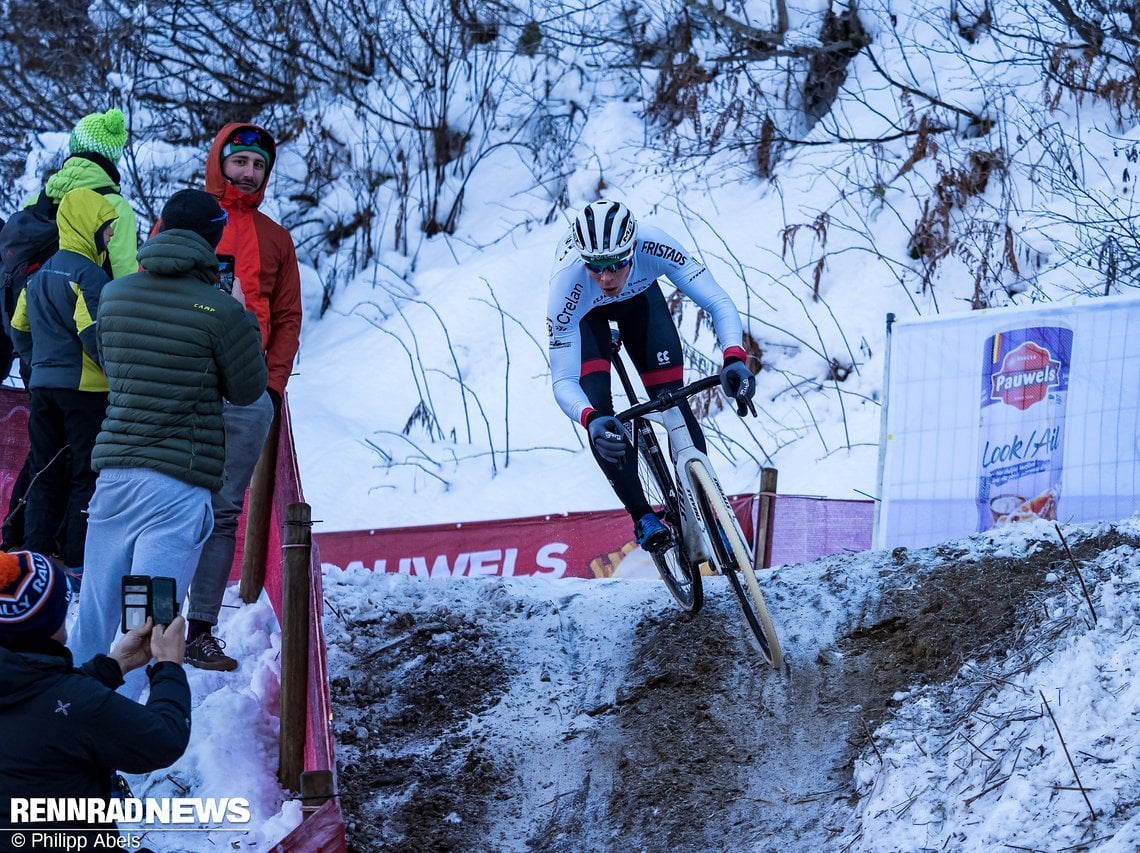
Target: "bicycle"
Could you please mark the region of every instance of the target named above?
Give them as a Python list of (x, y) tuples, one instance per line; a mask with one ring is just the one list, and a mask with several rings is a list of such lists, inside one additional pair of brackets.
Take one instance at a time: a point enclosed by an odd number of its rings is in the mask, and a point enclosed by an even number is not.
[[(720, 385), (719, 376), (706, 377), (647, 402), (639, 403), (620, 355), (620, 332), (613, 330), (613, 364), (632, 407), (615, 415), (624, 425), (637, 454), (639, 478), (651, 507), (672, 531), (673, 543), (666, 549), (651, 554), (664, 583), (682, 609), (696, 614), (704, 603), (700, 565), (707, 562), (712, 570), (727, 577), (740, 606), (747, 624), (767, 662), (776, 670), (782, 669), (783, 657), (776, 631), (759, 586), (750, 549), (706, 455), (696, 448), (681, 410), (691, 396)], [(667, 464), (654, 424), (662, 426), (667, 432), (671, 464)]]

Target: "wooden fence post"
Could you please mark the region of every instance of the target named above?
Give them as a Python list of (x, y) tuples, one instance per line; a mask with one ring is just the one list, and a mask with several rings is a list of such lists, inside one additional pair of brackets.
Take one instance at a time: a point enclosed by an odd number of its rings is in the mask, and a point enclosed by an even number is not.
[(314, 770), (300, 773), (300, 795), (302, 803), (302, 814), (306, 818), (334, 796), (332, 770)]
[(253, 603), (258, 600), (265, 582), (269, 527), (272, 517), (277, 455), (280, 431), (280, 415), (274, 418), (252, 475), (246, 507), (246, 527), (242, 560), (242, 570), (238, 596), (246, 603)]
[(281, 636), (281, 675), (279, 756), (278, 779), (282, 786), (294, 791), (300, 791), (304, 759), (309, 660), (309, 617), (311, 545), (311, 508), (306, 503), (294, 503), (287, 506), (284, 537)]
[(777, 483), (777, 468), (763, 467), (761, 473), (759, 500), (757, 519), (757, 553), (754, 557), (759, 568), (767, 568), (771, 565), (773, 522)]

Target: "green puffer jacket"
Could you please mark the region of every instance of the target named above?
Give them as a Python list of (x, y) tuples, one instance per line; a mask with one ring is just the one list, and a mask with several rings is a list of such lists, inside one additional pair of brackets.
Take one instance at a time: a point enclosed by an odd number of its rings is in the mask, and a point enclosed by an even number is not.
[(97, 321), (99, 351), (110, 389), (107, 414), (92, 454), (93, 469), (149, 467), (191, 484), (215, 490), (221, 487), (224, 462), (223, 398), (237, 405), (251, 405), (266, 390), (267, 372), (257, 320), (232, 297), (215, 287), (217, 258), (207, 241), (194, 232), (176, 229), (160, 232), (144, 244), (137, 255), (145, 270), (111, 282), (103, 289)]

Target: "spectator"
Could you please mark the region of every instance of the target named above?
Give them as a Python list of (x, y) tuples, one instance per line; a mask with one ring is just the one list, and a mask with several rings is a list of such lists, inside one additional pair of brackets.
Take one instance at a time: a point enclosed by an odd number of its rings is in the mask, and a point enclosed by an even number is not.
[[(190, 692), (181, 663), (184, 654), (183, 621), (179, 616), (167, 627), (148, 624), (123, 636), (109, 655), (97, 655), (77, 670), (66, 646), (66, 619), (69, 596), (67, 581), (60, 569), (42, 555), (26, 552), (0, 554), (0, 739), (4, 746), (0, 753), (0, 853), (23, 853), (35, 846), (14, 847), (12, 830), (49, 829), (89, 830), (66, 833), (69, 839), (84, 837), (89, 849), (94, 841), (110, 849), (120, 849), (114, 825), (81, 822), (45, 825), (13, 824), (11, 810), (12, 797), (82, 798), (110, 799), (116, 772), (144, 773), (168, 766), (183, 754), (190, 738)], [(145, 665), (152, 656), (157, 663), (147, 669), (151, 691), (145, 707), (115, 693), (125, 674)]]
[(80, 120), (71, 132), (68, 145), (70, 154), (58, 171), (48, 179), (45, 189), (47, 195), (58, 203), (74, 188), (87, 188), (103, 194), (114, 208), (118, 216), (114, 236), (107, 246), (110, 278), (118, 278), (138, 270), (138, 237), (135, 213), (121, 193), (121, 176), (117, 167), (125, 149), (128, 137), (124, 114), (117, 108), (103, 113), (92, 113)]
[[(216, 285), (218, 266), (215, 250), (227, 216), (210, 194), (194, 190), (176, 192), (162, 210), (162, 231), (146, 242), (138, 254), (144, 270), (112, 282), (104, 289), (97, 322), (99, 351), (110, 389), (107, 415), (91, 456), (98, 478), (90, 506), (86, 550), (87, 561), (72, 649), (80, 658), (107, 650), (120, 616), (120, 579), (127, 573), (172, 576), (181, 594), (187, 589), (203, 545), (212, 530), (211, 493), (221, 487), (226, 443), (222, 420), (223, 400), (246, 406), (263, 396), (267, 376), (256, 319)], [(126, 694), (135, 697), (144, 685), (128, 678)]]
[[(112, 279), (137, 271), (138, 236), (135, 213), (121, 192), (121, 176), (117, 167), (128, 141), (125, 116), (119, 109), (111, 109), (104, 113), (92, 113), (81, 119), (71, 131), (68, 142), (69, 155), (60, 169), (47, 180), (43, 194), (57, 206), (67, 193), (76, 188), (90, 189), (105, 196), (117, 213), (115, 232), (107, 247), (106, 270)], [(12, 490), (7, 514), (0, 532), (0, 548), (11, 550), (24, 544), (26, 490), (31, 478), (30, 458), (24, 465)], [(20, 355), (20, 374), (26, 386), (29, 380), (30, 362)], [(25, 202), (25, 207), (33, 205), (40, 198), (38, 194)], [(14, 305), (19, 293), (10, 294)]]
[(29, 414), (30, 465), (34, 476), (27, 490), (24, 543), (27, 549), (46, 554), (55, 553), (57, 534), (63, 524), (61, 554), (67, 574), (76, 584), (83, 572), (87, 506), (95, 488), (95, 475), (91, 468), (91, 451), (105, 415), (107, 400), (107, 380), (99, 366), (95, 322), (101, 293), (109, 278), (102, 266), (117, 215), (111, 203), (93, 190), (77, 189), (65, 194), (57, 213), (60, 249), (34, 274), (19, 297), (13, 319), (13, 335), (32, 366)]
[(224, 126), (213, 142), (206, 164), (206, 191), (217, 198), (229, 215), (218, 252), (235, 256), (235, 295), (259, 320), (268, 374), (267, 394), (250, 406), (231, 401), (225, 405), (225, 471), (221, 488), (213, 496), (214, 531), (204, 546), (189, 594), (187, 662), (199, 668), (230, 671), (237, 668), (237, 660), (224, 654), (224, 641), (212, 636), (234, 558), (237, 526), (253, 471), (280, 405), (298, 347), (301, 323), (300, 280), (294, 245), (289, 232), (258, 209), (264, 197), (267, 181), (276, 160), (276, 143), (268, 132), (254, 125), (237, 123)]

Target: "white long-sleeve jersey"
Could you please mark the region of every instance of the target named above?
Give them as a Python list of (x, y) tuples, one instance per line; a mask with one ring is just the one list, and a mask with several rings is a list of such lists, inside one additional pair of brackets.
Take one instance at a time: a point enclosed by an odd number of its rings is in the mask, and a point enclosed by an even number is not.
[(547, 322), (553, 390), (556, 401), (569, 418), (579, 422), (590, 404), (580, 385), (581, 361), (581, 343), (580, 322), (590, 310), (598, 306), (624, 301), (641, 294), (663, 276), (694, 302), (710, 314), (722, 352), (743, 358), (741, 321), (736, 306), (705, 267), (668, 234), (656, 227), (639, 224), (634, 258), (626, 284), (619, 294), (608, 298), (589, 275), (568, 231), (557, 250), (550, 285)]

